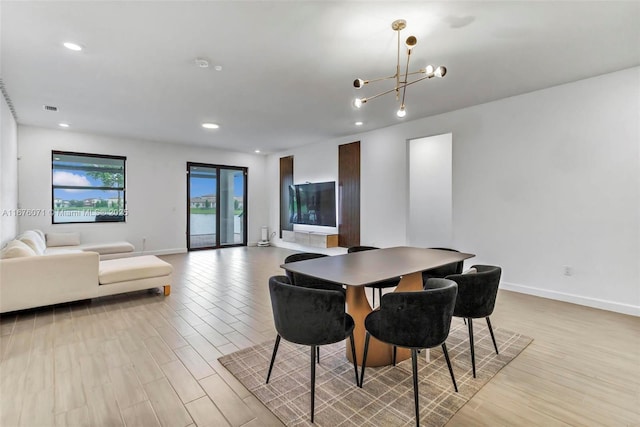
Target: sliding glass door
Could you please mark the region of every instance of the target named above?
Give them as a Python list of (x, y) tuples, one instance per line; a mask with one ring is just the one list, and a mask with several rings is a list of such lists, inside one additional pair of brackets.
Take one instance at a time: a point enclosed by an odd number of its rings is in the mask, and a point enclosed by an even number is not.
[(188, 162), (187, 167), (187, 246), (188, 250), (209, 249), (230, 246), (241, 246), (247, 244), (246, 229), (246, 207), (247, 168), (205, 164)]

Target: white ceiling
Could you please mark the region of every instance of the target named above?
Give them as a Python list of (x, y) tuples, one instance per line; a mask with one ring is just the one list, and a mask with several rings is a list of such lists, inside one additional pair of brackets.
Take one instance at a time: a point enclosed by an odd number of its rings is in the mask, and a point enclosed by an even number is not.
[[(71, 123), (70, 130), (223, 148), (251, 152), (255, 149), (270, 152), (378, 128), (610, 72), (640, 65), (640, 2), (539, 2), (465, 2), (193, 1), (68, 1), (1, 1), (1, 77), (21, 124), (56, 128), (59, 122)], [(407, 91), (407, 117), (399, 120), (395, 115), (398, 106), (392, 93), (366, 104), (360, 111), (352, 107), (353, 79), (386, 76), (395, 73), (396, 35), (389, 24), (400, 17), (408, 22), (402, 37), (414, 34), (419, 41), (412, 55), (412, 70), (430, 64), (447, 66), (449, 74), (443, 79), (432, 79), (410, 86)], [(391, 87), (389, 82), (366, 86), (359, 95), (369, 96)], [(201, 56), (224, 70), (197, 68), (194, 59)], [(61, 44), (72, 40), (86, 47), (81, 53), (69, 51)], [(205, 121), (219, 123), (219, 130), (203, 130), (199, 124)], [(58, 106), (59, 112), (43, 111), (44, 104)], [(353, 124), (359, 119), (365, 123), (360, 129)]]

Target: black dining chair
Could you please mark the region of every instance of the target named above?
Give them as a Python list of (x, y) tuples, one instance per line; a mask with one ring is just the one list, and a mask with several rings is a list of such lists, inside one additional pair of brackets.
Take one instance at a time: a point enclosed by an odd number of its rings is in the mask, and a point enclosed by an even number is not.
[(441, 345), (455, 391), (458, 390), (445, 342), (449, 334), (450, 326), (457, 293), (457, 286), (455, 282), (447, 279), (430, 279), (427, 283), (427, 289), (415, 292), (395, 292), (386, 294), (382, 297), (380, 309), (372, 312), (365, 319), (365, 327), (366, 331), (364, 352), (360, 377), (360, 387), (363, 387), (369, 341), (371, 336), (381, 341), (394, 345), (394, 365), (396, 346), (411, 348), (416, 423), (418, 427), (420, 422), (419, 407), (419, 396), (417, 370), (418, 350), (431, 348)]
[[(292, 285), (304, 287), (312, 287), (318, 289), (336, 290), (345, 293), (345, 291), (342, 285), (327, 281), (303, 274), (291, 272), (286, 269), (286, 275), (289, 279)], [(285, 258), (284, 264), (300, 261), (314, 259), (329, 256), (325, 254), (307, 252), (303, 252), (290, 255)]]
[(473, 329), (473, 318), (485, 318), (496, 353), (499, 354), (498, 349), (489, 316), (493, 313), (495, 305), (501, 274), (501, 268), (497, 266), (485, 265), (475, 265), (470, 268), (477, 270), (475, 273), (450, 275), (446, 278), (455, 281), (458, 285), (458, 293), (454, 310), (453, 316), (464, 318), (468, 326), (473, 377), (476, 377), (475, 355)]
[[(460, 261), (423, 271), (422, 273), (423, 283), (427, 284), (426, 283), (428, 279), (435, 278), (444, 278), (449, 275), (456, 274), (461, 274), (463, 271), (463, 267), (464, 261)], [(433, 249), (444, 250), (454, 252), (460, 252), (454, 249), (448, 248), (428, 248)]]
[[(382, 297), (382, 289), (393, 288), (397, 286), (401, 278), (397, 277), (392, 279), (366, 285), (366, 287), (369, 287), (373, 289), (373, 295), (372, 304), (374, 308), (376, 300), (375, 295), (375, 290), (378, 290), (379, 297), (380, 301)], [(378, 247), (368, 246), (353, 246), (348, 248), (347, 252), (350, 253), (365, 251), (380, 249)]]
[[(312, 287), (318, 289), (336, 290), (341, 292), (346, 295), (346, 291), (342, 285), (299, 273), (295, 273), (285, 270), (286, 275), (289, 279), (290, 283), (296, 286), (307, 287)], [(285, 264), (288, 263), (325, 257), (329, 255), (320, 253), (302, 252), (287, 256), (284, 261)], [(320, 348), (317, 346), (317, 361), (320, 362)]]
[(266, 380), (268, 385), (281, 338), (293, 343), (310, 346), (311, 364), (311, 422), (314, 422), (316, 348), (322, 345), (335, 343), (350, 338), (356, 383), (358, 386), (358, 374), (353, 332), (355, 324), (353, 318), (345, 312), (345, 298), (344, 293), (334, 290), (318, 289), (291, 285), (286, 276), (274, 276), (269, 279), (269, 289), (275, 326), (277, 335)]

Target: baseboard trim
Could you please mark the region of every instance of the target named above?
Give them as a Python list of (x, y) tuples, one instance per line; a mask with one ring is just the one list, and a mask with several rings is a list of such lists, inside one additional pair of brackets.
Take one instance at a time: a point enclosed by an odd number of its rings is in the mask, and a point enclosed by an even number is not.
[(561, 292), (544, 289), (505, 282), (500, 282), (500, 288), (502, 289), (516, 292), (531, 295), (567, 302), (590, 307), (640, 317), (640, 306), (636, 306), (607, 300), (587, 297)]

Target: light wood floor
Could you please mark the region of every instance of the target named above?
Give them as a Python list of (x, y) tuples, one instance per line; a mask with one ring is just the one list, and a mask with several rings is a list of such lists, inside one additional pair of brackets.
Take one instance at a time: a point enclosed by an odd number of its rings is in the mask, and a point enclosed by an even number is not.
[[(171, 297), (144, 292), (0, 316), (0, 426), (116, 426), (258, 426), (283, 425), (217, 363), (217, 357), (275, 337), (267, 286), (268, 276), (283, 273), (278, 264), (292, 251), (276, 248), (232, 248), (162, 257), (174, 265), (175, 271)], [(494, 326), (520, 332), (535, 339), (531, 345), (482, 389), (450, 422), (449, 426), (590, 425), (623, 426), (640, 425), (640, 319), (564, 303), (503, 291), (492, 319)]]

